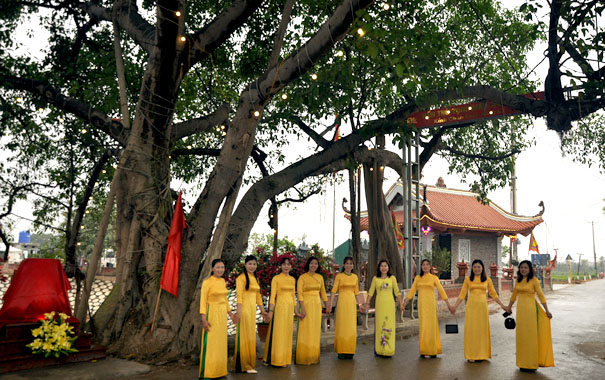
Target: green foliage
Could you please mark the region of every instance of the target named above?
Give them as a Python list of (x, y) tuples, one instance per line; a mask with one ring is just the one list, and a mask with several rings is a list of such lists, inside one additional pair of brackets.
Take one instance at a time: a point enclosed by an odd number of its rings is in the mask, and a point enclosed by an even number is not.
[(451, 252), (445, 248), (433, 248), (431, 255), (432, 264), (441, 272), (439, 273), (446, 272), (451, 272)]

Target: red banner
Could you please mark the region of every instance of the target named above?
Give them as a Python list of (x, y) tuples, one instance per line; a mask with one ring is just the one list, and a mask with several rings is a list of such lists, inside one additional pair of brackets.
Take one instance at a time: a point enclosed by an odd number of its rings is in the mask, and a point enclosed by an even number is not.
[[(435, 126), (447, 126), (492, 119), (521, 114), (520, 111), (493, 102), (488, 100), (483, 100), (455, 106), (445, 107), (431, 110), (419, 111), (410, 114), (407, 120), (408, 124), (413, 125), (418, 128), (423, 128)], [(523, 95), (523, 96), (539, 100), (544, 100), (544, 92), (537, 92)]]

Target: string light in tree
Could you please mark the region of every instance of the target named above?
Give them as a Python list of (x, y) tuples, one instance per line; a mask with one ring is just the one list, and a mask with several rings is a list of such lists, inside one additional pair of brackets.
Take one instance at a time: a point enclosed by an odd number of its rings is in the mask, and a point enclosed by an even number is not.
[(40, 113), (44, 112), (44, 108), (39, 108), (38, 111)]
[(288, 99), (288, 95), (285, 93), (284, 92), (281, 96), (281, 97), (283, 100), (287, 100)]
[(344, 52), (342, 50), (338, 50), (336, 54), (336, 56), (341, 57), (345, 56), (344, 55)]
[(312, 75), (311, 73), (311, 79), (313, 80), (317, 80), (318, 78), (317, 74), (313, 73)]
[(83, 128), (82, 130), (81, 128), (81, 133), (84, 134), (88, 133), (87, 132), (87, 130)]
[(361, 37), (363, 37), (364, 36), (366, 32), (361, 28), (358, 28), (357, 30), (357, 34)]
[(106, 174), (107, 172), (104, 168), (102, 171), (103, 174)]
[(472, 106), (468, 106), (468, 110), (470, 111), (474, 108)]
[(176, 11), (175, 14), (178, 18), (179, 17), (181, 16), (181, 12), (180, 11)]
[(384, 10), (389, 10), (390, 8), (390, 4), (388, 2), (384, 2), (382, 6)]
[(61, 117), (58, 119), (60, 123), (64, 123), (65, 119), (64, 121), (64, 118)]
[(189, 145), (188, 144), (187, 149), (191, 150), (193, 148), (191, 147), (193, 146)]
[(23, 102), (23, 98), (21, 97), (17, 97), (16, 100), (17, 103), (21, 103)]
[(254, 110), (252, 114), (255, 118), (258, 118), (260, 115), (260, 111), (256, 110)]
[(186, 41), (186, 37), (185, 36), (181, 36), (180, 39), (181, 42), (185, 42)]

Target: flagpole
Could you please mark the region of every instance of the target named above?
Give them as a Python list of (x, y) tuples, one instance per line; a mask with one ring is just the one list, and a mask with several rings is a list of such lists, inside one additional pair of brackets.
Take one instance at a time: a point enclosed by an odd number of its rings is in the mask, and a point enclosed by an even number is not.
[[(336, 200), (335, 198), (336, 194), (335, 187), (335, 183), (333, 183), (333, 226), (332, 247), (333, 257), (336, 258), (335, 255), (335, 210)], [(335, 172), (333, 175), (333, 179), (335, 182)]]
[(153, 334), (156, 324), (156, 319), (159, 308), (159, 304), (162, 291), (162, 287), (160, 283), (157, 299), (156, 297), (156, 303), (153, 316), (151, 327), (151, 333)]

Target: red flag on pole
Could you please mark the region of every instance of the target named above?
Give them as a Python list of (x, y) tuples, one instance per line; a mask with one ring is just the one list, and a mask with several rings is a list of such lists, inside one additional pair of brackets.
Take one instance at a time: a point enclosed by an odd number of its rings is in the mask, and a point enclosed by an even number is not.
[(539, 254), (540, 253), (539, 251), (538, 244), (534, 237), (533, 232), (531, 234), (529, 245), (529, 251), (534, 251)]
[(336, 142), (341, 139), (340, 129), (338, 117), (338, 114), (336, 114), (335, 117), (335, 129), (336, 127), (334, 139), (333, 141)]
[(182, 230), (187, 227), (185, 217), (183, 212), (181, 200), (182, 194), (180, 191), (176, 204), (173, 217), (168, 239), (168, 246), (161, 278), (161, 288), (172, 294), (176, 297), (178, 297), (178, 283), (181, 255)]

